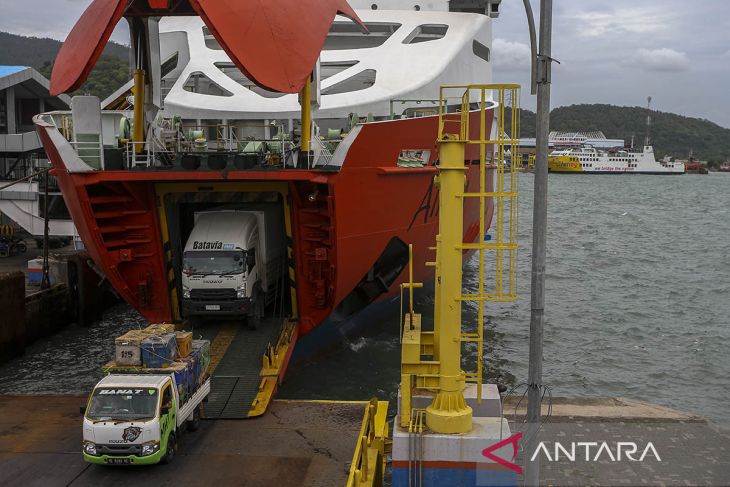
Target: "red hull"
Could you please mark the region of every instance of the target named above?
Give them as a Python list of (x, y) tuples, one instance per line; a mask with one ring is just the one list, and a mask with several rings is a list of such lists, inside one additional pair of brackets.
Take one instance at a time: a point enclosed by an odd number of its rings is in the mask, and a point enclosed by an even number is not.
[[(55, 127), (37, 121), (39, 133), (78, 231), (90, 255), (119, 294), (151, 322), (173, 321), (179, 317), (173, 270), (169, 263), (170, 251), (164, 238), (158, 213), (158, 186), (163, 183), (193, 183), (199, 185), (219, 185), (279, 183), (286, 187), (291, 211), (293, 260), (296, 283), (300, 335), (304, 335), (326, 319), (365, 277), (393, 238), (414, 246), (414, 278), (419, 281), (428, 281), (433, 271), (423, 263), (433, 257), (427, 248), (434, 245), (438, 224), (438, 189), (432, 184), (435, 173), (437, 117), (418, 118), (364, 124), (349, 149), (339, 172), (292, 169), (265, 171), (108, 171), (70, 172), (61, 154), (68, 154), (67, 148), (60, 148)], [(402, 149), (431, 151), (431, 165), (406, 169), (396, 165)], [(478, 232), (478, 202), (470, 197), (465, 203), (465, 241), (474, 241)], [(470, 190), (478, 190), (479, 166), (473, 163), (467, 172), (467, 185)], [(379, 297), (395, 294), (404, 278), (402, 272)], [(467, 161), (478, 161), (475, 147), (467, 149)], [(487, 188), (492, 188), (492, 171), (487, 171)], [(492, 207), (490, 203), (487, 208), (487, 221), (491, 221)]]

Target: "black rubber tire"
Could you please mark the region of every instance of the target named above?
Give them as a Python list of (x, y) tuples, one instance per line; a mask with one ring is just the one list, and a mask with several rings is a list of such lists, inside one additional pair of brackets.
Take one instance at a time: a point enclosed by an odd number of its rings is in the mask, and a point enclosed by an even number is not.
[(170, 437), (168, 439), (168, 447), (165, 456), (161, 459), (160, 464), (170, 464), (174, 460), (177, 446), (177, 442), (175, 434), (171, 433)]
[(16, 248), (17, 247), (19, 253), (25, 253), (27, 250), (27, 244), (26, 246), (25, 242), (20, 242), (16, 244)]
[(247, 328), (251, 330), (255, 330), (258, 328), (259, 320), (255, 313), (253, 313), (247, 316), (246, 322)]
[(200, 406), (199, 406), (194, 410), (193, 415), (193, 420), (191, 421), (187, 421), (187, 430), (190, 432), (194, 432), (198, 430), (199, 429), (201, 420), (200, 415)]

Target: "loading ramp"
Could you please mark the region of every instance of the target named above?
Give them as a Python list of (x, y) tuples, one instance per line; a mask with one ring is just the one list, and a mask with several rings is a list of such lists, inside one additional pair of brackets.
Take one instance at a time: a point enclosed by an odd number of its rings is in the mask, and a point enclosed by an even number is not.
[(211, 375), (211, 390), (204, 408), (204, 418), (209, 419), (244, 419), (262, 414), (265, 410), (275, 391), (280, 373), (285, 369), (288, 357), (296, 339), (294, 324), (280, 318), (268, 317), (261, 320), (256, 330), (242, 326), (238, 327), (234, 337), (227, 346)]

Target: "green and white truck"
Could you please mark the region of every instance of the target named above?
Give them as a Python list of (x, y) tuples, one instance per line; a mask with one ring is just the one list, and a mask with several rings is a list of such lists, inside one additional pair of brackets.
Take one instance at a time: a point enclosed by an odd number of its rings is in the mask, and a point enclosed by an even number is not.
[(86, 462), (105, 465), (146, 465), (172, 462), (180, 435), (186, 430), (194, 431), (199, 425), (201, 404), (210, 392), (210, 379), (206, 380), (181, 403), (175, 374), (109, 374), (95, 386), (84, 411), (83, 430), (83, 457)]

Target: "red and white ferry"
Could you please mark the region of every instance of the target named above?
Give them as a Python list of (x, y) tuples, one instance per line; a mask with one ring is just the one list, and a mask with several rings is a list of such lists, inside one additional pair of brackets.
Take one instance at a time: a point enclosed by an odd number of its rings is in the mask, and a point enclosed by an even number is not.
[[(340, 335), (348, 321), (370, 305), (396, 295), (408, 257), (408, 243), (415, 247), (414, 279), (425, 282), (431, 274), (423, 264), (434, 241), (438, 220), (438, 188), (433, 184), (439, 157), (436, 145), (439, 85), (490, 82), (491, 25), (500, 0), (464, 1), (432, 0), (422, 7), (406, 0), (341, 0), (253, 0), (239, 3), (213, 0), (94, 0), (70, 33), (56, 60), (51, 82), (53, 93), (74, 92), (84, 83), (119, 20), (128, 20), (136, 79), (102, 104), (93, 97), (74, 97), (72, 111), (41, 114), (34, 120), (79, 234), (92, 258), (121, 296), (152, 322), (180, 320), (180, 256), (194, 211), (262, 201), (276, 201), (285, 213), (292, 315), (297, 319), (299, 337), (326, 326), (328, 335)], [(465, 241), (474, 241), (479, 230), (478, 203), (465, 202)], [(479, 188), (478, 152), (466, 150), (468, 190)], [(492, 185), (492, 173), (487, 171), (487, 189)]]

